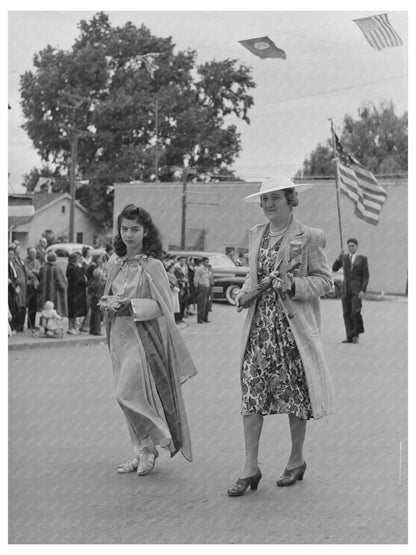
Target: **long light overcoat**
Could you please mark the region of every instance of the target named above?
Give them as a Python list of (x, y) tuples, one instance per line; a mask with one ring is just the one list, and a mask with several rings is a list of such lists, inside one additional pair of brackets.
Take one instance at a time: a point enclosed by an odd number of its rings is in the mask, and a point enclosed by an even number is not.
[[(295, 294), (291, 296), (287, 295), (282, 303), (297, 345), (304, 367), (312, 408), (313, 417), (318, 418), (334, 412), (334, 396), (331, 376), (326, 362), (320, 337), (321, 331), (320, 298), (332, 288), (332, 279), (325, 252), (326, 237), (322, 230), (308, 227), (293, 218), (278, 250), (277, 262), (300, 261), (302, 265), (295, 280)], [(259, 224), (249, 231), (249, 270), (242, 290), (247, 292), (257, 287), (257, 265), (259, 248), (268, 224)], [(256, 301), (250, 305), (243, 327), (241, 361), (246, 347), (256, 306)]]
[[(175, 323), (173, 315), (171, 295), (168, 277), (162, 262), (150, 256), (144, 256), (139, 260), (142, 271), (141, 277), (138, 282), (135, 296), (131, 300), (133, 307), (135, 299), (148, 298), (156, 300), (162, 313), (161, 316), (149, 322), (135, 322), (138, 333), (137, 340), (141, 342), (146, 356), (147, 366), (141, 367), (141, 360), (137, 360), (137, 371), (151, 374), (157, 387), (157, 393), (164, 408), (166, 407), (165, 415), (173, 438), (173, 432), (181, 445), (179, 450), (188, 461), (192, 460), (191, 438), (181, 388), (181, 384), (197, 373), (193, 361), (182, 336)], [(109, 259), (107, 281), (104, 292), (105, 295), (112, 294), (112, 287), (114, 280), (122, 267), (122, 259), (115, 254)], [(110, 339), (113, 321), (106, 312), (106, 328), (108, 345), (111, 352), (111, 343)], [(149, 333), (149, 326), (153, 329), (152, 340), (148, 334), (144, 336), (141, 332), (145, 326)], [(128, 394), (124, 403), (132, 403)], [(157, 363), (163, 359), (164, 363)], [(136, 407), (139, 412), (141, 407)], [(179, 435), (176, 430), (181, 430)]]

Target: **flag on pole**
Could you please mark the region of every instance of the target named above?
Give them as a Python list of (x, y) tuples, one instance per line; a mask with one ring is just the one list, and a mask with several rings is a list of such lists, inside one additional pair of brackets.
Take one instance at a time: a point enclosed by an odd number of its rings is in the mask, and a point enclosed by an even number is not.
[(387, 196), (386, 191), (381, 187), (372, 173), (368, 170), (357, 160), (344, 149), (335, 132), (334, 135), (336, 152), (335, 157), (337, 165), (339, 188), (354, 203), (356, 216), (370, 224), (377, 225), (379, 221), (380, 214)]
[(399, 46), (404, 43), (389, 21), (387, 13), (374, 16), (357, 19), (353, 20), (358, 26), (364, 35), (370, 46), (380, 51), (384, 48)]
[(241, 44), (251, 52), (257, 56), (263, 59), (268, 58), (279, 58), (286, 59), (286, 54), (283, 50), (279, 49), (269, 37), (266, 36), (262, 37), (239, 41), (240, 45)]

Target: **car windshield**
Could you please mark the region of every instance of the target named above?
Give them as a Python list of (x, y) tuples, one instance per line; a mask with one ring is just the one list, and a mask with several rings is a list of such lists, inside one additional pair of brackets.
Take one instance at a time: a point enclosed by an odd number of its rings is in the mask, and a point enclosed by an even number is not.
[(215, 255), (209, 256), (209, 263), (214, 267), (225, 267), (236, 266), (233, 262), (227, 255), (223, 254), (217, 254)]

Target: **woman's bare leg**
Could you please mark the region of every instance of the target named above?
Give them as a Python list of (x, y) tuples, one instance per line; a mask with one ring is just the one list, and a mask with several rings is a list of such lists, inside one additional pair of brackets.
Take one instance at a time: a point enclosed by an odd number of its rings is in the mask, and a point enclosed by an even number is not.
[(243, 473), (239, 478), (244, 478), (255, 475), (258, 469), (258, 456), (260, 439), (263, 422), (263, 416), (259, 414), (243, 415), (243, 422), (245, 445), (245, 456), (246, 458)]
[(291, 440), (292, 445), (289, 460), (287, 466), (289, 470), (297, 467), (303, 464), (304, 460), (303, 455), (303, 447), (305, 438), (306, 430), (306, 426), (307, 420), (302, 420), (293, 415), (289, 414), (289, 421)]

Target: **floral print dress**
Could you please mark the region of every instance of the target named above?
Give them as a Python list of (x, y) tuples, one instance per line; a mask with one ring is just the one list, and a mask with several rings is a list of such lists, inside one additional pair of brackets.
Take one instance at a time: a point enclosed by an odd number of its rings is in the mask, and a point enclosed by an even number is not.
[[(292, 414), (301, 419), (308, 419), (312, 417), (312, 411), (306, 379), (302, 362), (295, 340), (278, 294), (274, 289), (270, 288), (258, 299), (254, 317), (243, 359), (241, 376), (242, 398), (241, 415), (259, 414), (266, 415), (281, 413)], [(275, 245), (270, 245), (270, 233), (266, 230), (259, 252), (257, 269), (259, 282), (274, 269), (279, 246), (279, 242)]]

